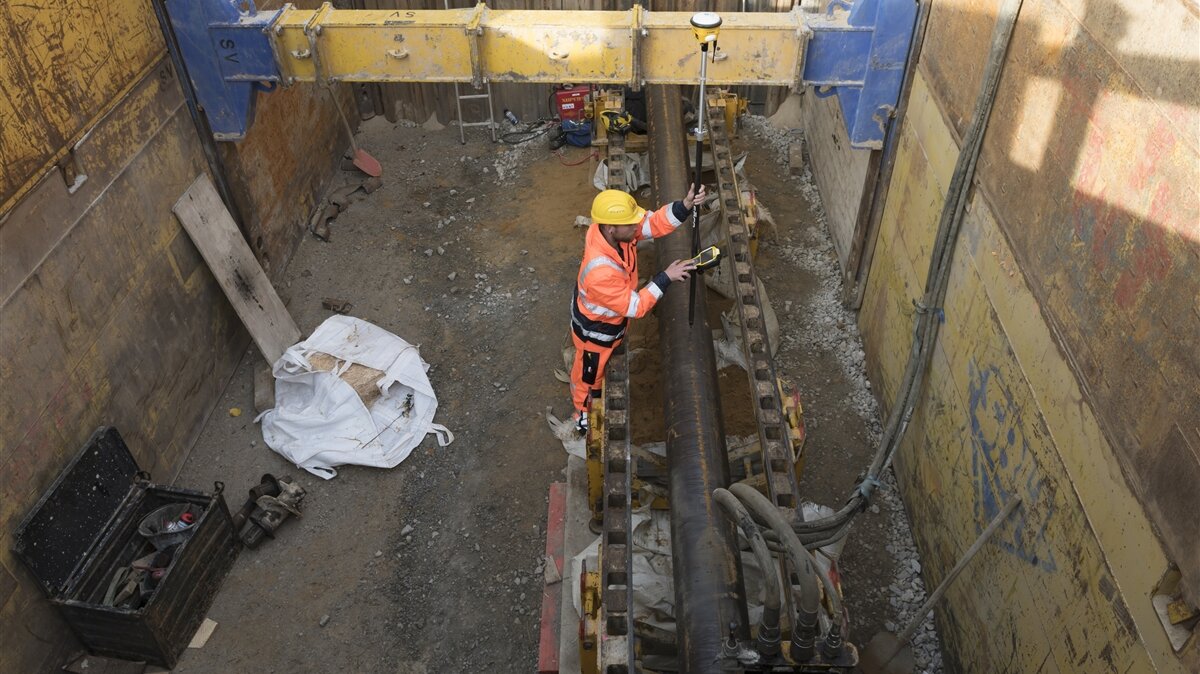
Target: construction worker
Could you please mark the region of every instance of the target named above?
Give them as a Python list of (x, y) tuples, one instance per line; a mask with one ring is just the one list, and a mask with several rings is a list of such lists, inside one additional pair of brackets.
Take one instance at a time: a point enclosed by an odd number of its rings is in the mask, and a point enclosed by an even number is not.
[(682, 200), (665, 205), (652, 213), (641, 208), (630, 194), (619, 190), (605, 190), (595, 197), (591, 211), (592, 222), (586, 234), (585, 246), (572, 302), (571, 329), (576, 352), (571, 374), (571, 384), (576, 432), (586, 433), (588, 422), (587, 414), (592, 398), (599, 396), (607, 362), (612, 352), (622, 342), (629, 319), (642, 317), (650, 311), (671, 283), (687, 279), (695, 266), (691, 260), (676, 260), (659, 272), (642, 288), (638, 290), (637, 242), (643, 239), (661, 237), (671, 233), (690, 216), (693, 204), (705, 200), (705, 188), (701, 185), (697, 193), (694, 184)]

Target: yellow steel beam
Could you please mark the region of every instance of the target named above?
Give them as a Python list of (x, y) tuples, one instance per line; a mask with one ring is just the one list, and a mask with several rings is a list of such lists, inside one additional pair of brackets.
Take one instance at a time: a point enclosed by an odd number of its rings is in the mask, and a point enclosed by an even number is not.
[[(319, 79), (380, 82), (473, 82), (494, 81), (545, 83), (572, 81), (618, 84), (685, 84), (698, 82), (699, 50), (690, 28), (690, 12), (648, 12), (638, 6), (626, 11), (497, 10), (481, 4), (469, 9), (433, 10), (337, 10), (327, 3), (317, 10), (302, 10), (286, 4), (270, 29), (275, 54), (286, 84)], [(795, 85), (800, 77), (806, 42), (811, 33), (799, 9), (786, 13), (734, 13), (723, 17), (717, 60), (708, 67), (708, 82), (714, 84)]]

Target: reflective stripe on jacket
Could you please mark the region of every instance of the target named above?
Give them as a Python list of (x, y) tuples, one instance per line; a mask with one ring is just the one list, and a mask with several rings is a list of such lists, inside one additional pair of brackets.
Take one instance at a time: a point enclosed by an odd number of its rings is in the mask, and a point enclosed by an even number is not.
[(572, 303), (572, 329), (581, 339), (603, 345), (612, 345), (623, 336), (628, 319), (642, 317), (652, 309), (669, 283), (664, 274), (660, 274), (638, 291), (637, 242), (644, 238), (656, 238), (672, 233), (686, 217), (688, 211), (678, 201), (648, 213), (639, 227), (635, 239), (628, 243), (619, 243), (615, 249), (603, 236), (598, 225), (593, 222), (587, 231), (584, 250)]

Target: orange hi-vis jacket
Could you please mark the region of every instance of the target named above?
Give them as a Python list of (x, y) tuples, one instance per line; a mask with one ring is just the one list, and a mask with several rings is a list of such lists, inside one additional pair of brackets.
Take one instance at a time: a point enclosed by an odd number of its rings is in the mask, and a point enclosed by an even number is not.
[(572, 304), (572, 332), (582, 341), (604, 347), (612, 347), (623, 337), (628, 320), (646, 315), (661, 297), (670, 282), (665, 273), (660, 272), (640, 290), (637, 289), (638, 277), (636, 244), (639, 240), (664, 236), (673, 232), (690, 214), (681, 201), (676, 201), (647, 214), (639, 227), (637, 236), (631, 243), (618, 243), (616, 249), (604, 238), (597, 223), (593, 222), (587, 232), (584, 251)]

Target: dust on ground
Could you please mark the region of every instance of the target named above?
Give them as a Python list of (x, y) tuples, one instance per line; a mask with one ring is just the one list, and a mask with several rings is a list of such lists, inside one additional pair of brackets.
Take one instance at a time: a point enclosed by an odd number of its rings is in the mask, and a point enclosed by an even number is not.
[[(440, 672), (532, 671), (536, 665), (548, 484), (561, 478), (566, 456), (540, 416), (548, 404), (566, 412), (566, 388), (555, 380), (583, 235), (571, 225), (593, 196), (589, 162), (570, 168), (543, 151), (526, 153), (531, 164), (497, 184), (509, 148), (484, 141), (482, 132), (462, 146), (453, 127), (436, 132), (374, 120), (364, 125), (358, 141), (385, 165), (384, 187), (351, 206), (332, 223), (329, 244), (306, 236), (287, 270), (281, 288), (304, 335), (330, 315), (320, 304), (327, 296), (352, 302), (352, 313), (419, 345), (440, 404), (436, 419), (454, 431), (455, 442), (440, 449), (431, 436), (394, 470), (342, 467), (337, 478), (325, 482), (296, 468), (266, 448), (251, 414), (230, 418), (228, 408), (253, 409), (252, 357), (244, 359), (177, 481), (198, 486), (223, 479), (232, 509), (264, 472), (295, 475), (308, 490), (304, 517), (286, 523), (275, 540), (243, 553), (209, 613), (221, 625), (204, 649), (187, 652), (177, 672), (279, 671)], [(566, 155), (577, 161), (586, 150)]]
[[(243, 360), (178, 478), (181, 485), (202, 486), (221, 479), (232, 510), (264, 472), (293, 475), (309, 490), (304, 517), (285, 523), (277, 539), (243, 553), (208, 614), (221, 625), (203, 649), (188, 651), (175, 671), (529, 672), (536, 666), (548, 486), (562, 478), (565, 454), (540, 417), (547, 405), (568, 412), (568, 391), (552, 374), (560, 366), (571, 292), (584, 234), (571, 223), (591, 204), (593, 160), (568, 167), (538, 139), (517, 150), (488, 142), (482, 131), (460, 146), (455, 128), (433, 131), (375, 120), (365, 123), (358, 142), (385, 165), (384, 185), (334, 220), (329, 244), (305, 235), (280, 287), (304, 335), (331, 314), (320, 305), (327, 296), (352, 302), (352, 313), (419, 345), (440, 403), (437, 420), (455, 432), (455, 443), (440, 449), (431, 437), (392, 471), (345, 466), (328, 482), (301, 471), (265, 447), (252, 415), (229, 416), (230, 407), (252, 410), (254, 351)], [(776, 366), (802, 394), (808, 427), (807, 468), (800, 485), (805, 499), (840, 506), (872, 450), (879, 419), (864, 376), (852, 315), (836, 315), (833, 327), (823, 321), (837, 269), (817, 204), (805, 198), (812, 185), (789, 175), (768, 153), (752, 154), (748, 172), (779, 224), (778, 240), (760, 247), (758, 268), (779, 313), (783, 336)], [(859, 517), (842, 559), (853, 640), (862, 645), (889, 621), (899, 621), (895, 587), (915, 553), (898, 498), (886, 490), (877, 507)], [(662, 410), (652, 321), (631, 334), (630, 349), (647, 348), (632, 364), (633, 398), (646, 400), (646, 430)], [(752, 433), (744, 372), (730, 367), (721, 373), (727, 430)], [(565, 149), (564, 160), (583, 161), (589, 150)], [(330, 190), (351, 182), (347, 173)]]

